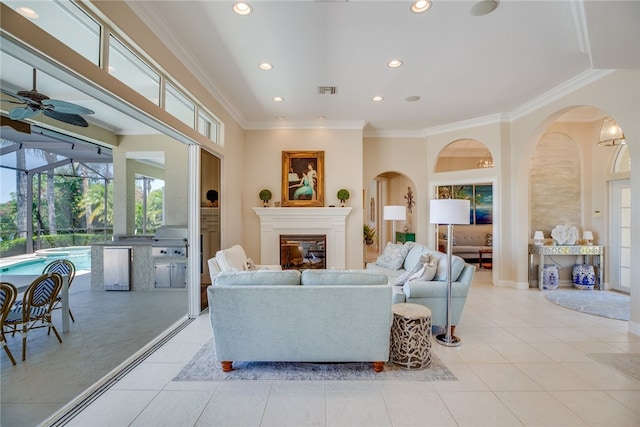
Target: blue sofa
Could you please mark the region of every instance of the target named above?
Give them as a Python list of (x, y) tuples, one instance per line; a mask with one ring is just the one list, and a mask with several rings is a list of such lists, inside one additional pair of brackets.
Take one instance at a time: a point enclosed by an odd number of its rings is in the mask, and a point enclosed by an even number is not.
[[(396, 257), (400, 257), (390, 264), (388, 259), (367, 263), (366, 270), (375, 271), (385, 274), (393, 288), (393, 303), (413, 303), (426, 306), (432, 311), (432, 325), (442, 328), (446, 328), (446, 306), (447, 302), (446, 263), (447, 257), (445, 253), (432, 250), (421, 244), (410, 242), (394, 246)], [(453, 255), (452, 260), (452, 296), (451, 315), (452, 331), (461, 319), (468, 294), (476, 269), (474, 265), (468, 264), (460, 257)], [(433, 280), (405, 280), (408, 273), (415, 269), (423, 256), (427, 256), (438, 265)]]
[(231, 371), (233, 361), (372, 362), (375, 372), (381, 371), (389, 355), (389, 339), (392, 320), (392, 287), (388, 286), (388, 276), (377, 272), (361, 270), (319, 270), (312, 269), (301, 272), (294, 270), (222, 271), (213, 277), (213, 283), (207, 289), (216, 360), (221, 362), (223, 371)]

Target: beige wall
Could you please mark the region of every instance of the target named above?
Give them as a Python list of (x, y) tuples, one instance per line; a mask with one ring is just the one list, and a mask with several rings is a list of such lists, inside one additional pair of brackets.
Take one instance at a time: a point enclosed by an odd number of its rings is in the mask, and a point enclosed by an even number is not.
[(363, 209), (362, 205), (363, 189), (362, 130), (339, 130), (317, 129), (312, 130), (294, 129), (284, 130), (249, 130), (245, 132), (245, 143), (244, 162), (239, 179), (243, 184), (242, 191), (238, 193), (242, 200), (242, 209), (238, 211), (244, 219), (244, 234), (243, 245), (248, 255), (258, 262), (260, 258), (260, 232), (259, 219), (251, 208), (262, 205), (257, 193), (265, 187), (273, 192), (272, 207), (274, 201), (281, 201), (282, 151), (324, 151), (325, 178), (324, 183), (324, 206), (339, 205), (336, 194), (339, 189), (346, 188), (350, 193), (350, 198), (345, 205), (353, 208), (347, 219), (346, 233), (347, 237), (347, 268), (363, 268), (362, 228), (363, 220)]

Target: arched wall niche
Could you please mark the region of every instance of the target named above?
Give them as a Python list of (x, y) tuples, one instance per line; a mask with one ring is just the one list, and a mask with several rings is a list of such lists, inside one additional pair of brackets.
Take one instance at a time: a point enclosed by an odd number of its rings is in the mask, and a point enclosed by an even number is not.
[(530, 177), (531, 195), (530, 199), (531, 221), (531, 229), (544, 231), (545, 236), (549, 236), (552, 230), (556, 225), (563, 224), (575, 225), (580, 227), (582, 222), (581, 213), (582, 187), (582, 160), (581, 151), (575, 140), (569, 135), (556, 132), (550, 132), (544, 134), (537, 144), (530, 163)]
[(493, 158), (490, 149), (483, 143), (474, 139), (460, 139), (450, 143), (441, 150), (437, 157), (434, 170), (435, 173), (475, 169), (493, 167)]
[[(390, 205), (402, 205), (407, 206), (407, 197), (410, 188), (415, 201), (416, 193), (416, 186), (412, 179), (401, 172), (395, 171), (387, 171), (379, 174), (371, 180), (366, 188), (364, 198), (364, 206), (365, 212), (363, 218), (364, 224), (376, 229), (377, 238), (373, 245), (365, 246), (365, 261), (373, 261), (382, 252), (387, 242), (394, 240), (392, 233), (392, 222), (383, 220), (383, 207)], [(411, 210), (407, 209), (407, 221), (396, 221), (396, 231), (401, 231), (407, 226), (410, 232), (415, 232), (416, 222), (418, 216), (416, 203)]]

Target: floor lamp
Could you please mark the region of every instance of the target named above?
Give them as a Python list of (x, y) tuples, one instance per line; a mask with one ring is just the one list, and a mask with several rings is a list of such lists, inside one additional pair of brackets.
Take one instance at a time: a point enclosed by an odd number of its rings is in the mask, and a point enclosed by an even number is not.
[(453, 224), (470, 224), (470, 201), (458, 199), (439, 199), (430, 201), (430, 223), (436, 224), (447, 224), (447, 273), (446, 277), (447, 285), (446, 330), (444, 334), (440, 334), (436, 336), (437, 342), (445, 346), (452, 347), (460, 346), (460, 339), (451, 334), (451, 322), (452, 282), (451, 278), (452, 260)]
[(393, 221), (393, 242), (396, 243), (396, 220), (406, 220), (406, 206), (397, 206), (391, 205), (393, 206), (384, 206), (383, 211), (383, 220), (389, 220)]

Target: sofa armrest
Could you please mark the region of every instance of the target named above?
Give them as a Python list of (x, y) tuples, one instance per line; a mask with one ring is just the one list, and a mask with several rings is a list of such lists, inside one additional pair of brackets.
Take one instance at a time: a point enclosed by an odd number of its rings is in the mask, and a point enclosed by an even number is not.
[[(403, 290), (407, 299), (410, 298), (446, 298), (447, 294), (447, 285), (446, 281), (427, 281), (414, 280), (406, 282), (403, 286)], [(460, 282), (452, 282), (452, 298), (463, 298), (467, 296), (469, 288), (467, 284)]]

